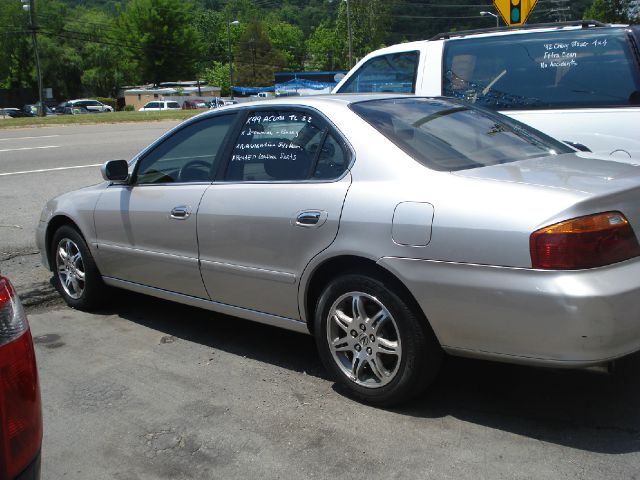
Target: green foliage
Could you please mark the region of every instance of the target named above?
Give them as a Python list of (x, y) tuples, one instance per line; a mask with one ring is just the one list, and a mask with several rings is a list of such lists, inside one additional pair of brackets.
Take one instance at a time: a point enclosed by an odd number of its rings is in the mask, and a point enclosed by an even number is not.
[(286, 61), (283, 54), (273, 46), (261, 22), (253, 22), (247, 26), (247, 28), (240, 38), (239, 42), (235, 49), (235, 58), (234, 65), (237, 66), (237, 73), (234, 79), (234, 83), (238, 85), (249, 86), (265, 86), (272, 85), (274, 80), (273, 73), (283, 68)]
[(301, 29), (296, 26), (283, 22), (270, 23), (267, 24), (267, 32), (272, 45), (276, 49), (283, 53), (286, 68), (293, 70), (299, 70), (303, 69), (303, 65), (305, 54), (305, 46), (304, 35)]
[(203, 49), (200, 36), (192, 25), (193, 8), (191, 2), (172, 0), (130, 0), (117, 21), (117, 37), (123, 48), (123, 54), (128, 63), (133, 66), (132, 73), (134, 77), (128, 79), (133, 82), (159, 83), (168, 79), (189, 79), (194, 77)]
[(135, 111), (135, 107), (132, 105), (126, 105), (123, 107), (123, 111), (127, 112), (131, 112)]
[(594, 0), (590, 7), (585, 10), (584, 15), (584, 19), (590, 19), (613, 23), (629, 23), (629, 14), (630, 0)]
[(347, 67), (347, 58), (342, 56), (346, 43), (346, 39), (338, 36), (333, 28), (324, 22), (311, 34), (306, 43), (307, 52), (308, 54), (307, 67), (311, 70), (328, 70), (343, 69)]
[(114, 110), (115, 111), (117, 107), (117, 102), (115, 98), (103, 97), (94, 97), (95, 99), (104, 104), (107, 105), (111, 106)]
[(221, 87), (221, 96), (229, 96), (231, 92), (230, 89), (230, 68), (228, 63), (224, 63), (215, 61), (209, 67), (204, 70), (202, 77), (209, 85)]
[[(348, 39), (348, 20), (350, 20), (351, 28), (353, 55), (353, 64), (356, 58), (361, 58), (371, 51), (383, 46), (390, 18), (391, 9), (394, 1), (386, 0), (348, 0), (349, 18), (347, 16), (347, 2), (340, 2), (339, 10), (336, 27), (336, 34), (341, 38)], [(345, 41), (344, 57), (348, 59), (348, 41)]]

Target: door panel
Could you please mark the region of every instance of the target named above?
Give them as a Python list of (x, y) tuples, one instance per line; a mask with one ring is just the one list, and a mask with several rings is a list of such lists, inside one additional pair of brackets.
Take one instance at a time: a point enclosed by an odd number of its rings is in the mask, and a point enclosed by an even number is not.
[[(214, 184), (205, 193), (198, 212), (198, 230), (202, 276), (212, 300), (227, 304), (296, 319), (300, 318), (297, 300), (299, 278), (307, 263), (317, 254), (331, 244), (337, 234), (343, 203), (352, 178), (348, 174), (338, 181), (325, 183), (254, 183)], [(306, 217), (317, 217), (318, 221), (314, 224)]]
[[(197, 255), (196, 212), (201, 199), (209, 184), (170, 185), (110, 186), (102, 195), (96, 208), (95, 215), (100, 267), (103, 275), (207, 299), (208, 297), (199, 272)], [(172, 216), (172, 211), (183, 206), (184, 215)]]

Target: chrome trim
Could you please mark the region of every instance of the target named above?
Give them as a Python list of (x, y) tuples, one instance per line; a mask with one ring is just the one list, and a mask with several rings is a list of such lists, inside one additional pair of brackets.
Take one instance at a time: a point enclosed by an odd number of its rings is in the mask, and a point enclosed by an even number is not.
[(220, 313), (239, 317), (244, 319), (301, 333), (310, 334), (305, 322), (300, 321), (234, 306), (189, 296), (126, 281), (110, 277), (103, 277), (104, 282), (108, 285), (172, 301)]
[(297, 279), (296, 275), (288, 272), (282, 272), (246, 266), (213, 261), (201, 260), (201, 268), (214, 271), (245, 276), (250, 276), (250, 277), (290, 284), (296, 283)]

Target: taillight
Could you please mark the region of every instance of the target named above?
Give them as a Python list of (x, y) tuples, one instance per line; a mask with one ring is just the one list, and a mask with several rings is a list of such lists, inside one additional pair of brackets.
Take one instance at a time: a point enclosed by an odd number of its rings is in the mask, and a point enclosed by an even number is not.
[(632, 258), (640, 255), (640, 246), (631, 225), (621, 212), (607, 212), (572, 219), (551, 225), (538, 230), (530, 235), (530, 251), (533, 268), (541, 269), (560, 270), (564, 269), (568, 270), (592, 268), (611, 264)]
[(42, 440), (42, 425), (41, 404), (34, 348), (25, 313), (8, 279), (0, 276), (0, 478), (14, 478), (37, 456)]

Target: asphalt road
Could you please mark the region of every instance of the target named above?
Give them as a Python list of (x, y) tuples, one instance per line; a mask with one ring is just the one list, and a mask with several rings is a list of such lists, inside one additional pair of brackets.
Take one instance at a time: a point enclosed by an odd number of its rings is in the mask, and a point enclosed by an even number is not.
[(425, 397), (399, 409), (375, 409), (350, 400), (325, 375), (311, 337), (133, 294), (112, 292), (110, 308), (90, 315), (64, 307), (49, 284), (50, 274), (40, 266), (32, 235), (43, 203), (55, 194), (100, 181), (96, 165), (110, 158), (129, 158), (175, 123), (58, 127), (0, 131), (0, 270), (14, 281), (28, 309), (38, 357), (44, 409), (43, 479), (297, 479), (303, 478), (370, 479), (640, 479), (640, 359), (633, 358), (621, 363), (617, 375), (539, 369), (449, 358), (440, 377)]

